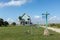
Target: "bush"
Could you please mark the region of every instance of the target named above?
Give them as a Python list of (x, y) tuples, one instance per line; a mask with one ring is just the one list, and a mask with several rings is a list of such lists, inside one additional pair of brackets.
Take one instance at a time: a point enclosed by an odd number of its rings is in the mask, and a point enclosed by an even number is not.
[(14, 22), (11, 24), (15, 26), (17, 24)]
[(8, 26), (10, 24), (6, 21), (4, 21), (4, 26)]
[(52, 23), (54, 24), (49, 24), (50, 27), (55, 27), (60, 28), (60, 24), (56, 24)]
[(1, 27), (4, 23), (4, 21), (1, 17), (0, 19), (0, 25)]

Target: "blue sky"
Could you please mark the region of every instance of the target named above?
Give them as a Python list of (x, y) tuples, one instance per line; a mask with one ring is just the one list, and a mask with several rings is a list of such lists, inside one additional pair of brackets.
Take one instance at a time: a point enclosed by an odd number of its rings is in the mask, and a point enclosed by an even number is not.
[[(49, 20), (50, 23), (54, 21), (55, 24), (56, 22), (59, 23), (60, 19), (60, 0), (0, 0), (0, 18), (3, 18), (4, 20), (15, 21), (19, 18), (17, 17), (23, 14), (23, 13), (27, 13), (32, 19), (32, 21), (37, 22), (41, 22), (42, 23), (41, 19), (42, 21), (42, 13), (46, 13), (44, 12), (48, 11), (46, 12), (50, 13), (49, 18), (50, 22)], [(9, 20), (10, 19), (12, 20)]]

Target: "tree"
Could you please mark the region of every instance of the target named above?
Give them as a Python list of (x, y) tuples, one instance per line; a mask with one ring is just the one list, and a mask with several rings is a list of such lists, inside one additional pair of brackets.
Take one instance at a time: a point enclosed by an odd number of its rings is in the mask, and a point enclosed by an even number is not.
[(4, 26), (8, 26), (10, 24), (6, 21), (4, 21)]
[(20, 22), (21, 25), (22, 23), (22, 16), (19, 16), (18, 18)]
[(19, 18), (20, 24), (25, 25), (25, 20), (21, 18), (23, 17), (21, 16), (19, 16)]
[(4, 25), (4, 21), (1, 17), (0, 20), (0, 26)]
[(14, 22), (11, 24), (15, 26), (17, 24)]

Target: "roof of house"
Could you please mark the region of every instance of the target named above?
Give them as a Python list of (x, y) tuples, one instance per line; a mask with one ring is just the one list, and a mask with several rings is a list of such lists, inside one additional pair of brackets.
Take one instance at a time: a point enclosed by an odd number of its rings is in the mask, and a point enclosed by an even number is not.
[(31, 17), (29, 16), (25, 13), (22, 15), (22, 19), (25, 19), (23, 20), (28, 21), (28, 17), (29, 18)]

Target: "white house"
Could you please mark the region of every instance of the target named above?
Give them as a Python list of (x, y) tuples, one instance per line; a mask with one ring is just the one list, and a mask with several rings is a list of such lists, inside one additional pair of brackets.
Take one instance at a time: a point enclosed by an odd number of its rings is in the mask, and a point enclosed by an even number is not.
[(28, 16), (25, 12), (22, 16), (22, 18), (25, 22), (26, 25), (30, 25), (31, 24), (31, 20), (30, 16)]
[(22, 16), (22, 20), (23, 19), (26, 21), (30, 21), (27, 19), (30, 19), (30, 15), (29, 17), (28, 15), (24, 13)]

